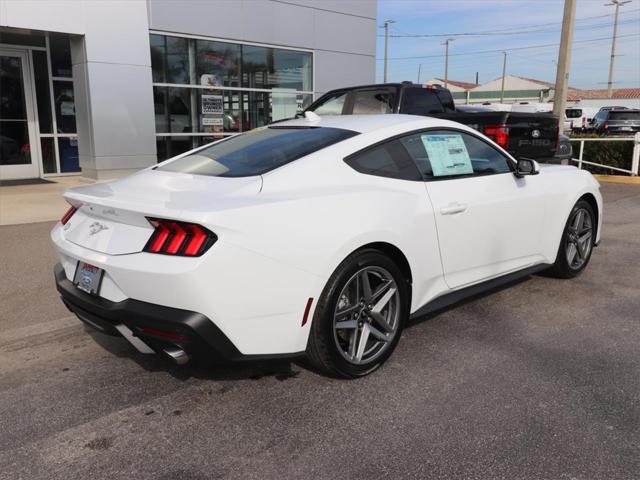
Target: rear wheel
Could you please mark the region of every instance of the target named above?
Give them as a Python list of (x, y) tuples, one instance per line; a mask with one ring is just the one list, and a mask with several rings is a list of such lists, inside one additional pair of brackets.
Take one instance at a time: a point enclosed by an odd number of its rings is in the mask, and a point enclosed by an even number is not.
[(586, 268), (591, 256), (595, 239), (595, 234), (596, 218), (592, 207), (588, 202), (581, 200), (576, 203), (571, 212), (565, 226), (555, 263), (550, 270), (551, 274), (560, 278), (572, 278), (578, 275)]
[(336, 270), (329, 280), (322, 294), (313, 319), (307, 353), (311, 361), (324, 372), (341, 377), (352, 378), (367, 375), (376, 369), (389, 357), (396, 346), (408, 313), (409, 287), (400, 270), (392, 260), (376, 250), (363, 250), (347, 258)]

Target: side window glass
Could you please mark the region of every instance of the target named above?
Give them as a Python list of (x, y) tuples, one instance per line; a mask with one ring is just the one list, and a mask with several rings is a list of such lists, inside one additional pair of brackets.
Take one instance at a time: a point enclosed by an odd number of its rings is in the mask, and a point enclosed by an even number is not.
[(500, 152), (490, 145), (475, 137), (467, 134), (462, 134), (472, 164), (473, 170), (475, 174), (490, 174), (509, 173), (512, 171), (509, 164), (509, 160)]
[(434, 175), (425, 146), (422, 139), (423, 134), (414, 134), (400, 139), (400, 141), (417, 166), (419, 171), (420, 171), (425, 179), (432, 178)]
[(401, 143), (397, 139), (352, 155), (344, 161), (358, 172), (371, 175), (406, 180), (422, 180), (422, 177), (416, 166)]
[(461, 176), (497, 174), (511, 172), (509, 161), (503, 154), (488, 144), (472, 135), (461, 132), (442, 130), (444, 131), (433, 131), (415, 134), (404, 137), (400, 141), (416, 164), (425, 179), (442, 178)]

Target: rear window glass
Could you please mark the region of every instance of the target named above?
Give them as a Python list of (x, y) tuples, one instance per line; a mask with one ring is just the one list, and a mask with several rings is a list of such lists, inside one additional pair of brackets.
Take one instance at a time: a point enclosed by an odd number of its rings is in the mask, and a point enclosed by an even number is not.
[(395, 93), (391, 90), (356, 90), (352, 93), (353, 97), (353, 105), (352, 114), (382, 114), (393, 113), (393, 109), (395, 100)]
[(567, 118), (578, 118), (582, 116), (582, 110), (580, 109), (566, 109), (565, 113)]
[(609, 115), (609, 120), (640, 120), (640, 111), (612, 111)]
[(345, 129), (318, 127), (268, 127), (247, 132), (230, 138), (187, 156), (157, 167), (158, 170), (222, 177), (240, 177), (260, 175), (329, 146), (354, 136), (358, 133)]
[(425, 115), (432, 113), (443, 113), (443, 107), (435, 91), (422, 88), (406, 88), (403, 94), (401, 112), (406, 114)]

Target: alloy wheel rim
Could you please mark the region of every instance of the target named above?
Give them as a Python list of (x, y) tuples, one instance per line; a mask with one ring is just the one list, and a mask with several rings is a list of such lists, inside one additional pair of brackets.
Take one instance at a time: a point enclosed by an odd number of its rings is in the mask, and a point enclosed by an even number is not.
[(352, 276), (346, 283), (339, 296), (334, 313), (333, 322), (334, 341), (342, 357), (350, 363), (357, 365), (369, 364), (381, 356), (391, 345), (398, 332), (400, 313), (400, 297), (396, 282), (386, 269), (376, 266), (369, 266), (361, 269)]
[(565, 251), (567, 262), (570, 268), (577, 270), (581, 268), (586, 262), (591, 251), (592, 245), (593, 227), (590, 213), (584, 207), (576, 210), (570, 220), (566, 240)]

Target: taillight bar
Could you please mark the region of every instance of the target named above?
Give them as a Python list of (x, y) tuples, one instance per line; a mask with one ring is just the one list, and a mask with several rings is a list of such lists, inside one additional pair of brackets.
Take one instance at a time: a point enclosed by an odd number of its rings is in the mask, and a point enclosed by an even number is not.
[(204, 253), (214, 244), (217, 239), (216, 235), (201, 225), (173, 220), (153, 218), (146, 218), (154, 228), (154, 232), (144, 248), (144, 252), (177, 256), (186, 256), (195, 257), (200, 256)]
[(509, 129), (506, 124), (498, 124), (496, 125), (488, 125), (484, 126), (483, 131), (484, 135), (490, 138), (503, 148), (507, 149), (509, 141)]
[(71, 218), (75, 213), (77, 211), (77, 207), (73, 206), (71, 206), (63, 216), (60, 221), (62, 225), (66, 225)]

